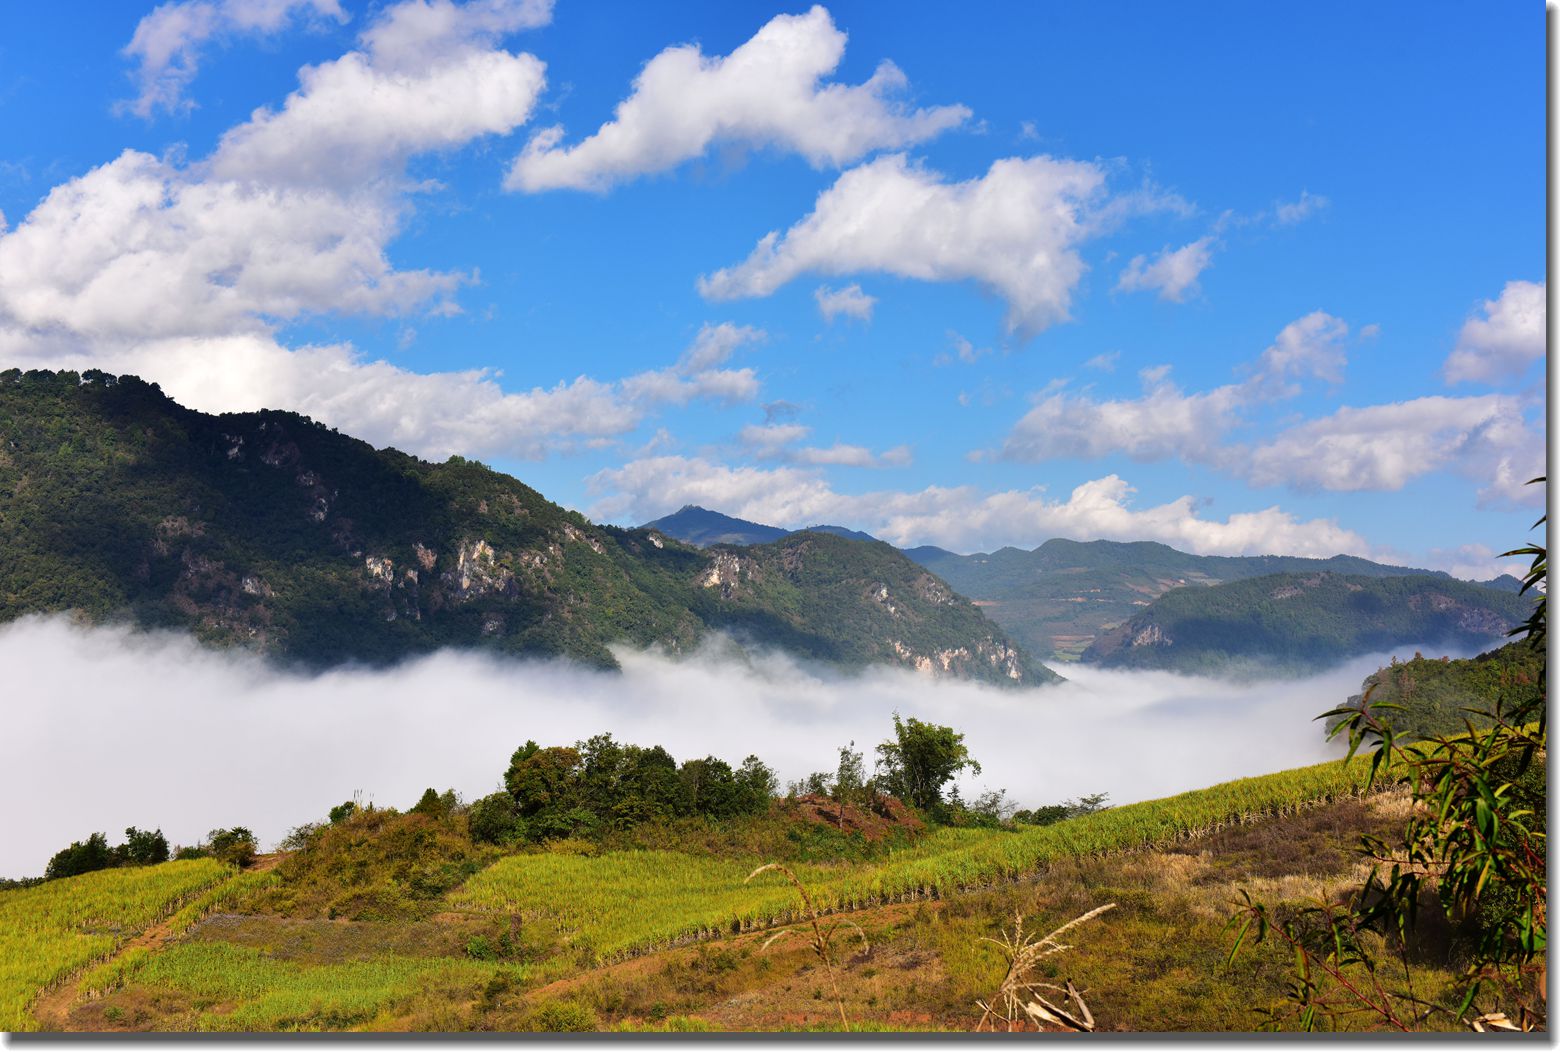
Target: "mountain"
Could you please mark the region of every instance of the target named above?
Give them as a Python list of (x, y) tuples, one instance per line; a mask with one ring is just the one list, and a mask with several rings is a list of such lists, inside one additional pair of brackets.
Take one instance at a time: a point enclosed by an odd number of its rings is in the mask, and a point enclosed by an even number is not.
[(1397, 661), (1371, 674), (1363, 681), (1361, 694), (1350, 697), (1348, 704), (1358, 708), (1368, 691), (1373, 705), (1386, 703), (1403, 707), (1400, 711), (1383, 710), (1381, 716), (1399, 732), (1418, 739), (1463, 733), (1466, 719), (1476, 726), (1488, 726), (1491, 721), (1476, 714), (1493, 711), (1499, 703), (1506, 712), (1544, 692), (1546, 653), (1525, 640), (1513, 642), (1468, 659), (1428, 658), (1418, 653), (1410, 660)]
[(1041, 682), (1054, 674), (1030, 660), (976, 608), (891, 547), (804, 533), (754, 548), (700, 551), (651, 531), (602, 527), (554, 504), (515, 479), (458, 456), (434, 465), (393, 449), (378, 449), (295, 414), (275, 411), (211, 416), (183, 408), (146, 381), (106, 374), (9, 370), (0, 378), (0, 623), (33, 613), (73, 611), (91, 620), (188, 629), (210, 644), (245, 647), (317, 667), (353, 661), (384, 663), (447, 646), (478, 647), (514, 654), (567, 656), (609, 667), (616, 642), (686, 651), (713, 629), (851, 667), (878, 661), (1007, 684)]
[(686, 505), (677, 512), (643, 524), (640, 528), (657, 531), (667, 536), (698, 547), (706, 547), (718, 544), (748, 545), (767, 543), (793, 534), (806, 532), (823, 533), (869, 542), (877, 541), (869, 534), (834, 525), (813, 525), (802, 530), (792, 531), (729, 516), (694, 505)]
[(679, 511), (644, 524), (641, 529), (656, 531), (668, 537), (699, 547), (721, 544), (747, 545), (768, 543), (786, 536), (786, 530), (732, 517), (693, 505), (685, 505)]
[[(1172, 589), (1195, 585), (1212, 585), (1278, 573), (1326, 573), (1376, 577), (1431, 576), (1452, 580), (1444, 573), (1380, 564), (1349, 555), (1323, 559), (1280, 556), (1225, 557), (1192, 555), (1155, 542), (1076, 541), (1053, 538), (1031, 551), (1007, 547), (991, 553), (960, 555), (932, 546), (909, 549), (906, 554), (973, 600), (1027, 650), (1051, 660), (1076, 660), (1105, 632), (1130, 619)], [(1515, 591), (1521, 584), (1508, 576), (1489, 583), (1496, 589)]]
[(1414, 643), (1476, 647), (1497, 640), (1529, 614), (1530, 602), (1515, 594), (1435, 575), (1365, 576), (1320, 572), (1274, 574), (1204, 587), (1181, 587), (1163, 594), (1145, 610), (1097, 638), (1083, 654), (1083, 660), (1111, 667), (1203, 672), (1239, 670), (1306, 672), (1353, 656)]

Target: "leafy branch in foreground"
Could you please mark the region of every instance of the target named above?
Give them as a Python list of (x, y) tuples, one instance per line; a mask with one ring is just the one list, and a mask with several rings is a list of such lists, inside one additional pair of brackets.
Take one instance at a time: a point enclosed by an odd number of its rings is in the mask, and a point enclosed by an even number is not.
[[(1297, 961), (1288, 999), (1297, 1023), (1305, 1031), (1364, 1018), (1400, 1030), (1418, 1029), (1439, 1016), (1483, 1028), (1530, 1030), (1545, 1024), (1546, 878), (1545, 778), (1546, 736), (1545, 679), (1542, 673), (1537, 693), (1510, 705), (1500, 698), (1490, 711), (1467, 710), (1462, 733), (1411, 742), (1395, 731), (1388, 713), (1402, 706), (1372, 703), (1370, 690), (1359, 704), (1334, 709), (1318, 718), (1337, 722), (1329, 736), (1346, 735), (1349, 759), (1369, 749), (1371, 781), (1382, 775), (1406, 778), (1414, 805), (1400, 845), (1390, 845), (1378, 837), (1362, 837), (1362, 850), (1372, 867), (1364, 883), (1341, 902), (1322, 902), (1281, 921), (1270, 908), (1247, 897), (1231, 923), (1240, 925), (1229, 959), (1233, 960), (1249, 936), (1256, 943), (1273, 934), (1293, 948)], [(1462, 947), (1465, 963), (1458, 1004), (1440, 1004), (1421, 999), (1414, 991), (1409, 960), (1423, 907), (1438, 908)], [(1522, 590), (1545, 591), (1547, 550), (1537, 543), (1505, 554), (1532, 556)], [(1526, 623), (1513, 631), (1542, 649), (1547, 630), (1543, 595)], [(1470, 1020), (1470, 1013), (1482, 994), (1514, 1014), (1492, 1010)]]

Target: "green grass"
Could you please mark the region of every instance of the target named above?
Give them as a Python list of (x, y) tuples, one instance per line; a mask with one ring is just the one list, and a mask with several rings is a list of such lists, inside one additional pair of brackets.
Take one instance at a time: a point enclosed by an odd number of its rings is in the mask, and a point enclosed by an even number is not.
[[(450, 895), (453, 909), (520, 915), (527, 922), (553, 924), (583, 963), (605, 960), (711, 934), (789, 923), (799, 917), (796, 895), (777, 872), (765, 873), (746, 886), (743, 879), (766, 859), (723, 859), (664, 851), (624, 851), (592, 856), (541, 853), (506, 857)], [(1359, 793), (1365, 774), (1364, 762), (1345, 765), (1337, 761), (1278, 774), (1240, 780), (1159, 800), (1119, 807), (1048, 826), (1009, 831), (940, 829), (912, 847), (875, 862), (846, 865), (801, 864), (793, 867), (821, 909), (845, 909), (953, 892), (1015, 878), (1057, 860), (1142, 846), (1162, 845), (1255, 817), (1288, 813), (1306, 805)]]
[(189, 996), (195, 1014), (184, 1021), (194, 1029), (205, 1031), (293, 1031), (342, 1030), (367, 1027), (399, 1001), (412, 1001), (427, 981), (454, 981), (464, 988), (471, 989), (500, 972), (517, 973), (517, 966), (448, 958), (394, 956), (325, 964), (275, 958), (257, 948), (217, 942), (188, 941), (176, 944), (142, 962), (135, 983), (161, 991), (176, 991)]
[(0, 894), (0, 1031), (33, 1030), (37, 1024), (27, 1010), (40, 992), (104, 956), (178, 908), (181, 904), (234, 872), (231, 866), (209, 859), (170, 862), (155, 866), (103, 870)]

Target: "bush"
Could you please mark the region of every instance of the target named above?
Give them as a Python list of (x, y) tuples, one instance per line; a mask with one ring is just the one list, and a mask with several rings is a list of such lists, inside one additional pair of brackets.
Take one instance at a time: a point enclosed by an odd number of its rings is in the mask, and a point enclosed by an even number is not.
[(592, 1032), (600, 1028), (595, 1012), (587, 1006), (575, 1001), (551, 1001), (538, 1006), (532, 1011), (528, 1020), (528, 1029), (535, 1032)]
[(257, 848), (257, 842), (254, 834), (245, 827), (233, 827), (229, 829), (213, 829), (208, 835), (207, 848), (211, 856), (241, 868), (245, 867), (253, 863)]
[(473, 842), (505, 845), (524, 840), (526, 828), (514, 799), (509, 793), (500, 791), (481, 798), (471, 805), (468, 811), (468, 826)]

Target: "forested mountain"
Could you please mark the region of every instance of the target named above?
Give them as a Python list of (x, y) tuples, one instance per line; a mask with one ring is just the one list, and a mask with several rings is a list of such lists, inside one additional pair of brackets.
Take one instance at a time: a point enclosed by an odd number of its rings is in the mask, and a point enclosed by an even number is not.
[(1176, 588), (1157, 599), (1145, 610), (1098, 638), (1084, 653), (1083, 660), (1112, 667), (1165, 669), (1188, 672), (1275, 671), (1304, 672), (1354, 656), (1412, 643), (1466, 647), (1486, 646), (1523, 621), (1530, 611), (1530, 601), (1514, 593), (1431, 575), (1376, 577), (1330, 573), (1281, 573), (1204, 587)]
[(1466, 720), (1480, 728), (1491, 723), (1479, 713), (1494, 711), (1498, 704), (1506, 711), (1544, 691), (1546, 657), (1544, 650), (1525, 641), (1513, 642), (1466, 660), (1416, 655), (1410, 660), (1395, 661), (1364, 679), (1361, 694), (1350, 697), (1348, 704), (1358, 707), (1369, 691), (1371, 703), (1401, 706), (1398, 710), (1384, 709), (1379, 715), (1399, 732), (1418, 739), (1457, 734), (1466, 730)]
[[(1078, 659), (1103, 632), (1135, 616), (1170, 589), (1194, 585), (1211, 585), (1280, 573), (1327, 573), (1377, 577), (1419, 575), (1451, 579), (1444, 573), (1382, 564), (1349, 555), (1323, 559), (1271, 555), (1238, 557), (1192, 555), (1155, 542), (1076, 541), (1055, 538), (1030, 551), (1008, 547), (995, 552), (961, 556), (932, 546), (907, 550), (907, 555), (980, 604), (988, 615), (1028, 649), (1041, 656), (1059, 660)], [(1515, 593), (1521, 584), (1509, 575), (1487, 585)]]
[(212, 416), (185, 409), (141, 379), (103, 374), (10, 370), (0, 380), (0, 622), (32, 613), (74, 611), (96, 622), (124, 618), (138, 625), (187, 628), (212, 644), (243, 646), (317, 666), (349, 661), (388, 662), (444, 646), (478, 646), (515, 654), (565, 655), (610, 667), (615, 642), (687, 649), (713, 628), (845, 666), (882, 662), (1004, 683), (1031, 683), (1053, 677), (944, 583), (891, 548), (822, 534), (800, 534), (757, 548), (701, 551), (650, 531), (599, 526), (550, 502), (515, 479), (459, 456), (435, 465), (392, 449), (380, 450), (295, 414), (275, 411)]

